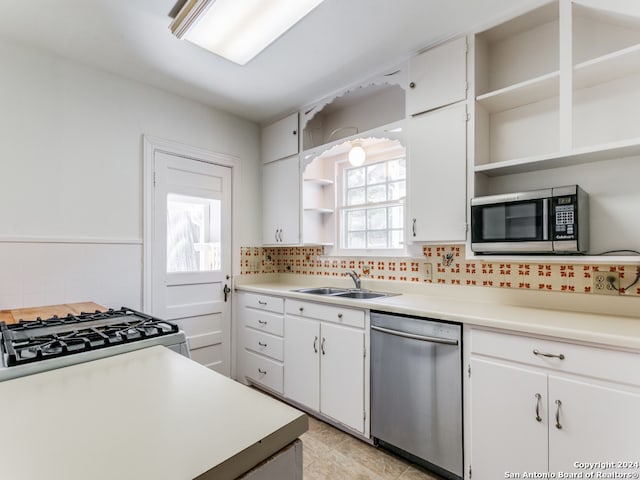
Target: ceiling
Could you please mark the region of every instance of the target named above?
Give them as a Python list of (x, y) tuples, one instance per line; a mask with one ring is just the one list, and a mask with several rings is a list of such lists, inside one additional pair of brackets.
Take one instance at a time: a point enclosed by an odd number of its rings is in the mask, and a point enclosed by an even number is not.
[(259, 123), (265, 123), (402, 61), (425, 47), (457, 34), (473, 30), (495, 19), (503, 18), (513, 10), (541, 3), (535, 0), (378, 0), (327, 0), (247, 65), (239, 66), (172, 36), (169, 30), (169, 14), (177, 0), (0, 0), (0, 36), (48, 50), (61, 56), (128, 77), (232, 113)]

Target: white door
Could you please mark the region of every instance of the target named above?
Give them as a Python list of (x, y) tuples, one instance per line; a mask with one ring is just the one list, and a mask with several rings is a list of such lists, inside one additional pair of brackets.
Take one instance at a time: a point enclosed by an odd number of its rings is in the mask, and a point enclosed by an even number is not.
[(363, 433), (364, 433), (364, 347), (365, 335), (363, 331), (352, 329), (338, 325), (327, 324), (323, 323), (321, 327), (321, 393), (320, 408), (321, 412)]
[[(549, 382), (549, 468), (551, 472), (585, 472), (584, 468), (576, 466), (576, 458), (581, 462), (614, 462), (613, 466), (594, 469), (596, 472), (613, 473), (622, 473), (635, 476), (626, 478), (638, 478), (640, 471), (638, 464), (640, 448), (640, 396), (637, 389), (622, 390), (612, 386), (598, 385), (588, 380), (582, 381), (550, 376)], [(621, 466), (616, 462), (628, 462), (632, 459), (632, 463)]]
[(463, 103), (410, 118), (408, 126), (410, 144), (408, 148), (409, 215), (409, 240), (436, 242), (466, 241), (466, 133), (467, 123), (466, 108)]
[(505, 365), (483, 360), (473, 359), (471, 363), (471, 465), (474, 479), (491, 480), (505, 477), (505, 472), (548, 472), (548, 436), (547, 385), (546, 374), (518, 367)]
[(464, 100), (466, 96), (467, 85), (466, 78), (467, 50), (466, 39), (463, 37), (436, 47), (414, 57), (409, 62), (409, 88), (406, 96), (407, 114), (414, 115)]
[(226, 375), (230, 375), (230, 302), (229, 294), (231, 258), (231, 168), (157, 151), (154, 157), (154, 220), (152, 254), (152, 315), (175, 322), (187, 334), (192, 358), (208, 367)]
[(285, 360), (284, 375), (284, 392), (285, 396), (316, 411), (320, 410), (319, 398), (320, 392), (320, 361), (319, 357), (320, 345), (320, 326), (319, 321), (286, 315), (285, 321), (284, 356)]
[(300, 240), (300, 178), (298, 157), (294, 156), (286, 159), (280, 160), (263, 165), (263, 245), (291, 245), (298, 244)]

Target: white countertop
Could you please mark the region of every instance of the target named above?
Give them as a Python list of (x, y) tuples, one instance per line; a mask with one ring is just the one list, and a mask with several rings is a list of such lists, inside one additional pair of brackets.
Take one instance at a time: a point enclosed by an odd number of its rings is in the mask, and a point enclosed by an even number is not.
[[(498, 328), (515, 332), (550, 336), (565, 340), (571, 340), (640, 351), (640, 318), (602, 313), (590, 313), (515, 305), (490, 301), (479, 301), (477, 297), (469, 299), (465, 296), (465, 287), (455, 287), (460, 293), (459, 298), (437, 295), (438, 289), (434, 289), (434, 294), (424, 294), (416, 293), (416, 288), (405, 287), (410, 293), (368, 300), (356, 300), (294, 292), (293, 289), (316, 285), (317, 281), (309, 285), (304, 285), (273, 281), (260, 283), (236, 284), (236, 289), (264, 294), (268, 294), (374, 310), (433, 318), (458, 322), (469, 325)], [(573, 297), (577, 303), (583, 298), (579, 296)], [(640, 316), (640, 299), (638, 299), (638, 313)], [(447, 295), (452, 294), (449, 288)]]
[(0, 451), (1, 478), (20, 480), (64, 479), (69, 480), (104, 479), (177, 480), (234, 478), (290, 443), (307, 429), (307, 417), (299, 411), (208, 369), (162, 346), (156, 346), (119, 355), (16, 379), (0, 382), (0, 423), (3, 435)]

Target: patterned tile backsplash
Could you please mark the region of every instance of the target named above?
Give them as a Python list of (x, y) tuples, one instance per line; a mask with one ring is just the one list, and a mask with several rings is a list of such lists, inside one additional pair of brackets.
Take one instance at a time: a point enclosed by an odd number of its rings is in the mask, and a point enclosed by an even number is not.
[[(519, 289), (583, 293), (592, 293), (592, 277), (596, 271), (615, 271), (619, 273), (621, 286), (625, 287), (634, 281), (640, 266), (630, 265), (531, 263), (465, 260), (465, 245), (448, 245), (444, 246), (423, 246), (423, 257), (418, 258), (396, 257), (325, 257), (323, 247), (241, 247), (241, 275), (272, 273), (290, 273), (315, 276), (334, 277), (344, 276), (346, 270), (355, 270), (364, 277), (378, 280)], [(640, 296), (640, 281), (623, 293), (627, 295)], [(425, 264), (431, 264), (431, 278), (427, 278)]]

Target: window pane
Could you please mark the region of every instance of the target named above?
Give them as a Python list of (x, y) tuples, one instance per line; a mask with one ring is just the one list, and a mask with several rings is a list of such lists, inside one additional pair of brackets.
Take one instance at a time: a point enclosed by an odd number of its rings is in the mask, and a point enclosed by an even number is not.
[(405, 185), (405, 181), (389, 183), (388, 188), (389, 186), (389, 200), (395, 200), (400, 199), (406, 196)]
[(406, 178), (406, 174), (405, 159), (399, 159), (388, 162), (388, 174), (389, 180), (400, 180)]
[(403, 206), (396, 206), (388, 208), (388, 215), (389, 217), (388, 222), (389, 228), (403, 228), (404, 219), (403, 216)]
[(355, 188), (353, 189), (349, 189), (347, 193), (347, 205), (357, 205), (365, 203), (365, 188)]
[(372, 231), (368, 232), (367, 241), (368, 239), (367, 246), (369, 248), (387, 248), (387, 230), (381, 231)]
[(381, 230), (387, 228), (386, 208), (373, 208), (367, 210), (367, 230)]
[(385, 163), (380, 163), (378, 164), (371, 165), (367, 167), (367, 184), (371, 184), (382, 183), (386, 181), (386, 168)]
[(365, 240), (366, 232), (352, 232), (347, 235), (347, 248), (366, 248)]
[(382, 185), (373, 186), (367, 188), (367, 202), (370, 203), (378, 202), (382, 202), (387, 200), (386, 187), (385, 183)]
[(403, 230), (393, 230), (389, 232), (389, 247), (392, 248), (402, 248), (403, 244), (403, 240), (404, 234)]
[(167, 273), (220, 270), (221, 266), (220, 237), (221, 201), (201, 198), (169, 194), (167, 198)]
[(365, 182), (365, 166), (360, 168), (355, 168), (346, 170), (347, 176), (347, 187), (350, 188), (355, 187), (364, 186)]
[(347, 221), (346, 223), (348, 231), (361, 230), (366, 230), (365, 210), (358, 210), (354, 211), (347, 212)]

